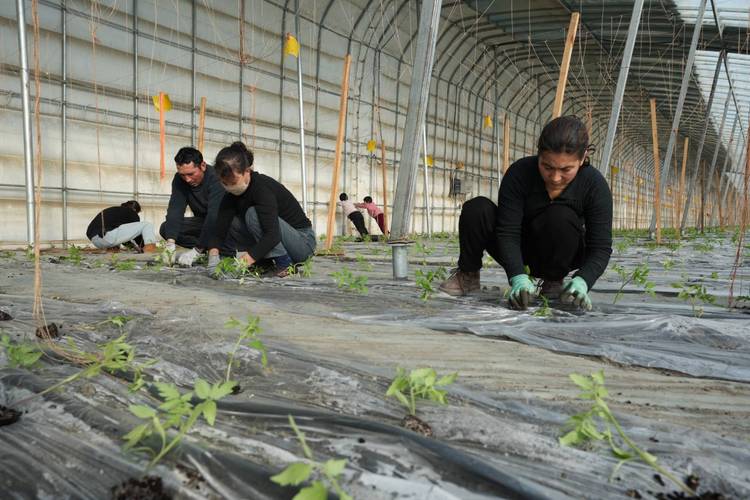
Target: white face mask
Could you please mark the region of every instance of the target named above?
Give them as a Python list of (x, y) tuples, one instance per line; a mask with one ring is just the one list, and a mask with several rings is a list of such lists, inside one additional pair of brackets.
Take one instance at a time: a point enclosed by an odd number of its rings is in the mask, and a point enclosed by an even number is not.
[(247, 189), (249, 185), (249, 180), (246, 182), (240, 181), (231, 186), (223, 185), (224, 189), (229, 193), (233, 195), (238, 196), (242, 195)]

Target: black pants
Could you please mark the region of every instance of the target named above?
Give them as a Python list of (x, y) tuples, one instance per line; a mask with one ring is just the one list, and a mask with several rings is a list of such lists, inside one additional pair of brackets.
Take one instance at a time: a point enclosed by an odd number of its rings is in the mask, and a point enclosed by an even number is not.
[[(175, 240), (176, 245), (185, 248), (193, 248), (199, 245), (199, 240), (205, 219), (201, 217), (184, 217), (177, 237)], [(238, 217), (234, 217), (226, 238), (220, 247), (220, 256), (234, 256), (237, 249), (236, 238), (241, 222)], [(160, 227), (159, 232), (163, 239), (167, 239), (165, 232), (166, 221)]]
[(363, 237), (368, 234), (367, 230), (364, 223), (364, 218), (361, 212), (356, 211), (349, 214), (348, 217), (350, 219), (361, 236)]
[[(571, 270), (579, 268), (585, 256), (584, 229), (580, 219), (573, 209), (561, 204), (551, 203), (545, 211), (523, 225), (521, 235), (521, 251), (524, 264), (528, 265), (532, 276), (548, 280), (562, 280)], [(498, 207), (487, 197), (478, 197), (468, 201), (463, 205), (459, 220), (459, 231), (460, 253), (458, 268), (466, 272), (473, 272), (481, 269), (484, 250), (502, 266), (504, 266), (499, 254), (496, 233), (496, 218)]]

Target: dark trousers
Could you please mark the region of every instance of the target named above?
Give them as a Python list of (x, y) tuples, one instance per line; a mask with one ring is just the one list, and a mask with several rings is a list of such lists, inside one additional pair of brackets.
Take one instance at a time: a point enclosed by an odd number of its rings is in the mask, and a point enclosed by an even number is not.
[(348, 217), (350, 219), (361, 236), (363, 237), (368, 234), (367, 230), (364, 223), (364, 218), (361, 212), (356, 211), (349, 214)]
[[(199, 240), (205, 219), (201, 217), (184, 217), (178, 234), (175, 240), (176, 244), (184, 248), (193, 248), (199, 245)], [(167, 239), (165, 235), (165, 230), (166, 222), (160, 226), (159, 232), (163, 239)]]
[[(533, 219), (524, 223), (521, 232), (521, 251), (524, 264), (528, 265), (532, 276), (548, 280), (562, 280), (571, 270), (579, 268), (585, 256), (584, 231), (581, 221), (573, 209), (561, 204), (551, 203), (547, 208)], [(496, 233), (496, 220), (498, 207), (489, 199), (484, 197), (478, 197), (468, 201), (463, 205), (459, 220), (459, 232), (460, 254), (458, 266), (462, 271), (473, 272), (481, 269), (484, 250), (504, 268), (504, 264), (500, 258)]]
[(384, 214), (382, 213), (377, 215), (376, 220), (377, 223), (381, 231), (385, 236), (386, 232), (384, 221)]

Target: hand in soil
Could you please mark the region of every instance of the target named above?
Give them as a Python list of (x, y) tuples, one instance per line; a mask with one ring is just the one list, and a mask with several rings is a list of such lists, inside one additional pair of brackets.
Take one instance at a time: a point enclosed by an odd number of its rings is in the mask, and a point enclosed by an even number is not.
[(62, 325), (57, 325), (54, 323), (50, 323), (45, 326), (37, 328), (35, 333), (37, 338), (43, 338), (47, 337), (52, 338), (58, 338), (60, 335), (60, 330), (62, 327)]
[(405, 428), (412, 431), (422, 435), (426, 437), (432, 437), (433, 433), (432, 429), (430, 425), (419, 418), (415, 416), (411, 415), (406, 415), (401, 421), (400, 425)]

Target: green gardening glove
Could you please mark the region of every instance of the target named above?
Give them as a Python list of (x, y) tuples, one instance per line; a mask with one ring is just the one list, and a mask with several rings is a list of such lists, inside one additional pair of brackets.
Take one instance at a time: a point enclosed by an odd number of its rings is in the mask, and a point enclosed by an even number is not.
[(530, 297), (537, 295), (537, 288), (527, 274), (521, 274), (511, 277), (510, 281), (511, 285), (511, 289), (509, 295), (509, 302), (512, 309), (521, 310), (527, 309)]
[(579, 308), (589, 311), (592, 309), (592, 303), (588, 293), (588, 286), (584, 279), (578, 276), (564, 284), (562, 292), (560, 296), (560, 302), (567, 304), (573, 304)]

